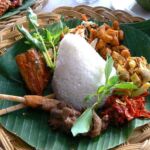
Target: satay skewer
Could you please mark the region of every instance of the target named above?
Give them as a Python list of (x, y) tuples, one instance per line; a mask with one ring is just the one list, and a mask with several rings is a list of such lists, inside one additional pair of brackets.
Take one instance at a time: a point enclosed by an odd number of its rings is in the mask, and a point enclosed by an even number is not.
[(27, 107), (27, 106), (21, 103), (22, 104), (16, 104), (18, 105), (11, 106), (7, 108), (1, 109), (0, 112), (0, 116), (13, 112)]
[[(11, 106), (7, 108), (1, 109), (0, 112), (0, 116), (5, 115), (5, 114), (13, 112), (27, 107), (25, 104), (16, 104), (18, 105)], [(0, 99), (1, 99), (17, 102), (24, 103), (25, 102), (25, 98), (23, 97), (10, 95), (2, 94), (0, 94)], [(52, 94), (50, 94), (44, 97), (49, 98), (54, 98), (55, 96), (53, 92)]]
[[(6, 114), (6, 113), (21, 109), (27, 107), (36, 108), (40, 108), (45, 111), (49, 112), (50, 116), (49, 122), (50, 126), (51, 126), (56, 129), (60, 129), (66, 132), (70, 132), (71, 128), (76, 120), (81, 114), (81, 112), (75, 109), (68, 105), (63, 102), (56, 99), (53, 99), (54, 95), (50, 95), (46, 97), (34, 95), (25, 95), (24, 97), (8, 95), (4, 94), (0, 94), (0, 99), (4, 100), (4, 99), (12, 101), (20, 102), (22, 104), (18, 104), (15, 106), (13, 106), (0, 110), (0, 115)], [(102, 125), (102, 121), (98, 115), (94, 112), (93, 119), (93, 125), (92, 123), (91, 129), (86, 135), (93, 137), (100, 135), (101, 132), (103, 127)], [(50, 98), (51, 97), (53, 98)]]

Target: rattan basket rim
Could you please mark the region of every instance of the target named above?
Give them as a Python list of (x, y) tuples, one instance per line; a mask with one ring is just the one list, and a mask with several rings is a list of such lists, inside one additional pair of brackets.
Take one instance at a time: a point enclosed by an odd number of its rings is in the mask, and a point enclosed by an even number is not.
[[(3, 19), (0, 20), (0, 30), (1, 30), (10, 26), (16, 23), (18, 20), (19, 19), (24, 16), (26, 15), (27, 10), (24, 10), (22, 11), (17, 14), (7, 18)], [(30, 7), (32, 8), (34, 12), (38, 13), (46, 4), (48, 0), (36, 0), (36, 2)]]

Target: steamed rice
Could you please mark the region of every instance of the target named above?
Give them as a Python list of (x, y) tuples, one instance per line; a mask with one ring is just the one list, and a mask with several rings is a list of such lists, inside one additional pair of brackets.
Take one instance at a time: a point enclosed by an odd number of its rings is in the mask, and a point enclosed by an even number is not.
[[(56, 67), (53, 78), (52, 85), (54, 92), (56, 95), (57, 99), (65, 101), (66, 103), (71, 105), (75, 108), (77, 109), (81, 109), (87, 107), (92, 104), (95, 100), (93, 98), (93, 100), (89, 102), (85, 102), (84, 99), (87, 95), (94, 93), (100, 85), (104, 84), (105, 80), (105, 77), (104, 70), (106, 62), (105, 61), (86, 40), (78, 35), (68, 34), (62, 39), (62, 40), (59, 47)], [(115, 69), (114, 69), (112, 74), (115, 74)]]

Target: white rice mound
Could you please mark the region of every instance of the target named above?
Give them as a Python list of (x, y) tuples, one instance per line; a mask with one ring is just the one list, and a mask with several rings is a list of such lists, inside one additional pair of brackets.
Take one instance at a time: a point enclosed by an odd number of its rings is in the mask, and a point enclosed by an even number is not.
[[(78, 35), (71, 34), (67, 34), (62, 40), (59, 47), (57, 61), (52, 82), (52, 87), (56, 96), (56, 98), (65, 102), (70, 105), (79, 110), (83, 108), (88, 107), (93, 104), (95, 100), (93, 98), (93, 100), (89, 102), (85, 102), (84, 99), (87, 95), (94, 93), (100, 85), (104, 84), (105, 80), (105, 76), (104, 71), (106, 62), (105, 61), (95, 50), (86, 40)], [(117, 72), (113, 69), (113, 75)]]

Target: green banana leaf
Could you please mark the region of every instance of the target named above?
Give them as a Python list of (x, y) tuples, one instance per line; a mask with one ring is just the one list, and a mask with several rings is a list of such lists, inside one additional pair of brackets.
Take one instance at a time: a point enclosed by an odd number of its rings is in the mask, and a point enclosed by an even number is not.
[[(104, 150), (112, 148), (125, 142), (129, 136), (135, 128), (150, 122), (150, 120), (146, 119), (136, 119), (123, 126), (119, 128), (111, 127), (106, 131), (99, 136), (93, 139), (86, 137), (73, 137), (57, 130), (53, 130), (48, 124), (48, 119), (49, 115), (47, 113), (40, 110), (33, 110), (29, 108), (22, 110), (8, 114), (4, 116), (0, 117), (0, 123), (9, 131), (14, 133), (21, 138), (26, 142), (32, 146), (39, 150), (68, 150), (72, 149), (79, 150)], [(16, 95), (24, 95), (29, 93), (25, 86), (19, 73), (19, 71), (15, 61), (15, 57), (16, 55), (25, 51), (30, 48), (29, 45), (24, 44), (24, 38), (14, 44), (11, 48), (8, 49), (7, 53), (0, 57), (0, 93)], [(137, 29), (130, 27), (127, 25), (122, 25), (121, 27), (125, 33), (125, 37), (124, 44), (130, 48), (133, 56), (145, 56), (150, 63), (150, 40), (149, 36)], [(73, 19), (65, 22), (68, 27), (74, 27), (81, 22), (78, 20)], [(14, 105), (17, 103), (6, 101), (0, 101), (0, 109), (5, 108), (12, 105)], [(60, 26), (56, 23), (47, 27), (51, 32), (59, 31)], [(150, 111), (150, 97), (148, 97), (146, 106)], [(51, 92), (50, 85), (49, 86), (44, 93), (46, 94)]]
[(30, 7), (37, 1), (35, 0), (24, 0), (22, 5), (19, 7), (12, 9), (8, 10), (5, 14), (0, 17), (0, 20), (5, 19), (12, 16), (17, 14), (26, 9), (29, 7)]
[(131, 26), (144, 32), (150, 36), (150, 20), (146, 20), (142, 22), (132, 23), (125, 24)]

